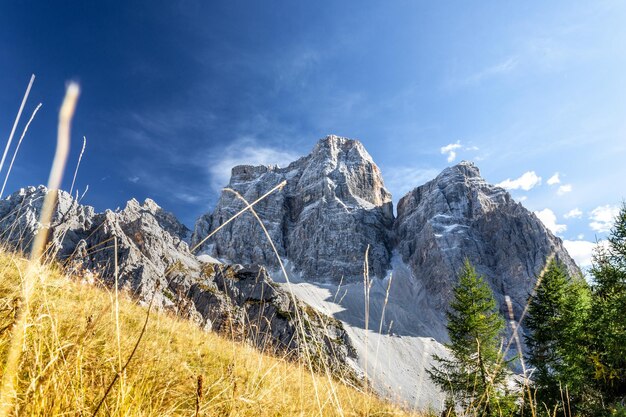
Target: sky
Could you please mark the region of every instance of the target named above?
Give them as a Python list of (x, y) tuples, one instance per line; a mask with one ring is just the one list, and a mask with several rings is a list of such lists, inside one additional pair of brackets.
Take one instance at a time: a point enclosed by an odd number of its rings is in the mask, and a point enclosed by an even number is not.
[(8, 192), (46, 182), (54, 152), (58, 113), (67, 81), (78, 81), (82, 90), (73, 124), (70, 163), (62, 188), (69, 190), (84, 135), (87, 143), (75, 186), (81, 193), (89, 186), (83, 201), (99, 210), (121, 208), (129, 198), (151, 198), (192, 228), (197, 217), (213, 208), (234, 164), (285, 164), (310, 152), (317, 140), (331, 133), (361, 140), (381, 169), (394, 201), (461, 160), (475, 161), (486, 181), (505, 187), (564, 241), (569, 251), (583, 266), (588, 264), (593, 243), (605, 238), (617, 209), (626, 197), (626, 22), (626, 3), (620, 0), (499, 2), (351, 1), (144, 1), (106, 2), (24, 0), (0, 3), (0, 143), (8, 137), (31, 74), (37, 75), (13, 143), (38, 103), (43, 104), (25, 136), (7, 185)]

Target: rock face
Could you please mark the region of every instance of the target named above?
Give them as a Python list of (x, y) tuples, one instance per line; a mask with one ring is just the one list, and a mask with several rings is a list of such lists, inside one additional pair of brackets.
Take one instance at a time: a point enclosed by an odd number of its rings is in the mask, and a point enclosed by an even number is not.
[[(380, 171), (359, 142), (330, 135), (319, 142), (310, 154), (284, 168), (261, 166), (238, 166), (233, 169), (229, 186), (251, 203), (285, 179), (288, 185), (255, 206), (281, 256), (306, 280), (316, 282), (358, 282), (363, 280), (363, 260), (366, 247), (370, 245), (370, 274), (382, 279), (394, 268), (394, 274), (408, 282), (396, 282), (399, 293), (394, 294), (399, 306), (405, 317), (395, 323), (405, 329), (420, 328), (439, 340), (445, 340), (445, 314), (463, 261), (467, 257), (490, 284), (504, 313), (506, 309), (505, 296), (511, 297), (516, 317), (520, 314), (542, 268), (551, 254), (564, 263), (571, 274), (578, 274), (579, 270), (564, 248), (561, 240), (550, 233), (536, 216), (514, 201), (504, 189), (486, 183), (476, 166), (466, 161), (446, 169), (437, 178), (413, 190), (399, 201), (397, 219), (393, 218), (390, 194), (384, 187)], [(277, 266), (275, 256), (257, 221), (250, 213), (246, 213), (222, 229), (201, 247), (207, 253), (229, 262), (262, 264), (273, 270)], [(196, 225), (192, 241), (199, 242), (245, 206), (235, 193), (225, 189), (214, 212), (203, 216)]]
[(561, 240), (553, 235), (535, 215), (513, 200), (504, 189), (486, 183), (473, 163), (462, 162), (457, 165), (446, 169), (433, 180), (413, 190), (399, 201), (394, 229), (394, 247), (422, 285), (431, 310), (444, 313), (451, 300), (453, 288), (466, 257), (488, 281), (504, 314), (508, 317), (504, 297), (510, 295), (516, 318), (520, 315), (540, 273), (548, 257), (552, 254), (565, 265), (572, 275), (579, 274), (579, 270), (564, 248)]
[[(217, 331), (252, 343), (262, 349), (296, 357), (307, 354), (317, 358), (316, 365), (355, 378), (350, 362), (354, 352), (340, 322), (332, 318), (315, 313), (302, 302), (291, 297), (274, 283), (262, 266), (223, 265), (202, 260), (191, 253), (185, 240), (190, 236), (190, 231), (171, 214), (164, 211), (153, 201), (148, 199), (142, 204), (132, 199), (122, 211), (98, 213), (91, 207), (81, 205), (66, 192), (60, 190), (49, 231), (49, 241), (45, 253), (56, 258), (70, 270), (79, 271), (80, 275), (95, 277), (106, 285), (115, 286), (115, 246), (117, 251), (119, 287), (147, 305), (151, 300), (156, 307), (173, 311), (193, 321), (205, 329)], [(44, 198), (49, 192), (44, 186), (23, 188), (0, 202), (0, 233), (4, 242), (27, 253), (35, 236), (43, 226), (38, 222)], [(304, 336), (299, 323), (305, 323), (307, 330)]]
[[(391, 194), (385, 189), (380, 171), (360, 142), (335, 136), (329, 136), (317, 143), (311, 154), (292, 163), (286, 168), (271, 166), (237, 166), (233, 168), (229, 188), (243, 196), (248, 202), (252, 202), (283, 181), (287, 183), (282, 191), (274, 193), (254, 207), (268, 231), (281, 257), (287, 258), (295, 271), (310, 280), (337, 282), (362, 280), (364, 256), (368, 244), (371, 271), (378, 276), (384, 275), (390, 265), (390, 233), (393, 221)], [(278, 266), (276, 257), (260, 225), (249, 212), (226, 226), (200, 248), (211, 256), (246, 264), (262, 264), (274, 269)], [(224, 190), (213, 214), (208, 214), (198, 219), (192, 241), (196, 244), (246, 205), (233, 191)]]

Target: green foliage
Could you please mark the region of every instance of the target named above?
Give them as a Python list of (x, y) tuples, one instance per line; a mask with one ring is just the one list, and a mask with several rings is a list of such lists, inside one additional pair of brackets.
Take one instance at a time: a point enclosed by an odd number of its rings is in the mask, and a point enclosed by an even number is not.
[[(450, 343), (446, 345), (451, 354), (451, 358), (433, 357), (439, 365), (429, 371), (430, 378), (446, 392), (451, 399), (472, 415), (484, 416), (509, 415), (514, 405), (512, 400), (507, 394), (505, 381), (506, 373), (501, 348), (502, 333), (504, 329), (504, 321), (498, 313), (492, 291), (467, 260), (466, 260), (447, 315)], [(450, 410), (450, 401), (446, 406)]]
[(554, 259), (548, 266), (529, 304), (528, 315), (525, 322), (528, 332), (525, 337), (528, 354), (527, 361), (534, 369), (532, 376), (535, 399), (539, 410), (562, 410), (565, 406), (562, 401), (567, 395), (569, 408), (577, 409), (576, 405), (583, 402), (589, 374), (586, 360), (588, 355), (584, 341), (588, 339), (586, 327), (590, 306), (590, 294), (588, 285), (582, 278), (570, 279), (564, 266)]
[(626, 205), (621, 209), (611, 233), (606, 247), (598, 249), (595, 255), (592, 271), (595, 283), (592, 288), (592, 306), (589, 325), (591, 332), (591, 353), (590, 357), (593, 367), (596, 384), (601, 392), (605, 402), (611, 404), (623, 401), (626, 397)]
[(530, 333), (526, 339), (528, 350), (528, 361), (535, 369), (532, 377), (539, 410), (565, 410), (565, 405), (577, 415), (607, 416), (624, 414), (626, 398), (626, 206), (623, 205), (612, 229), (606, 246), (601, 246), (596, 250), (592, 269), (593, 283), (590, 288), (582, 279), (569, 279), (562, 266), (556, 263), (550, 264), (529, 306), (529, 315), (525, 324)]

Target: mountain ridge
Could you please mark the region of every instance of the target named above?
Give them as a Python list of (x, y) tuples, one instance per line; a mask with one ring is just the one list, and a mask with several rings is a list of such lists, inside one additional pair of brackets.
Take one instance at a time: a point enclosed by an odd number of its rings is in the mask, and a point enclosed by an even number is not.
[[(97, 213), (60, 190), (51, 228), (48, 250), (69, 267), (93, 270), (111, 286), (115, 272), (111, 262), (115, 255), (111, 241), (117, 241), (120, 283), (145, 304), (155, 293), (155, 305), (189, 319), (207, 330), (225, 331), (235, 322), (242, 338), (301, 356), (305, 345), (298, 341), (296, 315), (307, 321), (307, 338), (318, 352), (323, 365), (359, 379), (366, 375), (379, 393), (397, 399), (397, 389), (402, 400), (421, 407), (440, 407), (444, 398), (427, 382), (432, 353), (446, 354), (442, 344), (447, 341), (445, 314), (461, 263), (468, 258), (491, 286), (502, 313), (506, 313), (505, 296), (511, 298), (515, 317), (519, 317), (541, 269), (552, 253), (574, 274), (581, 273), (559, 239), (550, 232), (535, 215), (513, 200), (506, 190), (487, 183), (474, 163), (463, 161), (442, 171), (436, 178), (414, 188), (399, 200), (396, 217), (390, 193), (385, 187), (381, 171), (359, 141), (331, 135), (319, 140), (310, 153), (284, 167), (240, 165), (233, 167), (231, 179), (214, 209), (199, 218), (193, 232), (149, 198), (143, 204), (132, 198), (122, 210)], [(0, 202), (0, 233), (5, 241), (21, 250), (28, 250), (29, 243), (42, 226), (38, 222), (42, 199), (50, 191), (41, 186), (23, 188)], [(253, 206), (288, 269), (290, 285), (282, 275), (273, 249), (257, 219), (248, 212), (223, 227), (245, 204), (235, 192), (251, 203), (285, 180), (286, 186)], [(367, 376), (368, 357), (378, 358), (379, 348), (386, 360), (399, 366)], [(366, 252), (371, 288), (364, 293), (364, 264)], [(204, 243), (205, 237), (220, 226), (221, 230)], [(191, 253), (189, 244), (199, 245), (200, 253)]]

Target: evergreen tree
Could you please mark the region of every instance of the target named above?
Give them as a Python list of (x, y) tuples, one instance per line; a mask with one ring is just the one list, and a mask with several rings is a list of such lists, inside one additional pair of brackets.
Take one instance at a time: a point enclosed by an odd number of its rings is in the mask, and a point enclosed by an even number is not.
[(559, 351), (562, 338), (561, 332), (563, 324), (563, 315), (566, 292), (569, 278), (562, 265), (553, 260), (548, 266), (530, 302), (525, 323), (528, 332), (525, 336), (525, 340), (528, 351), (528, 362), (534, 369), (532, 375), (533, 385), (538, 389), (537, 394), (538, 403), (544, 402), (551, 410), (553, 405), (560, 402), (560, 389), (559, 384), (564, 363)]
[(605, 404), (614, 404), (626, 400), (626, 204), (621, 209), (609, 236), (607, 245), (598, 249), (595, 254), (592, 272), (594, 283), (592, 289), (592, 309), (590, 317), (591, 341), (591, 353), (590, 358), (594, 368), (596, 385), (602, 394)]
[(450, 358), (434, 356), (437, 366), (429, 370), (429, 375), (434, 382), (470, 414), (481, 416), (493, 416), (507, 414), (512, 402), (505, 395), (506, 390), (505, 385), (506, 368), (501, 350), (501, 338), (504, 327), (504, 321), (498, 313), (492, 291), (466, 259), (457, 287), (454, 291), (454, 297), (447, 315), (450, 343), (446, 345), (450, 352)]
[(526, 345), (528, 350), (527, 361), (534, 369), (532, 376), (536, 402), (540, 411), (560, 409), (566, 406), (562, 401), (566, 398), (570, 409), (584, 402), (589, 373), (586, 361), (587, 335), (586, 327), (589, 309), (589, 288), (583, 278), (570, 279), (563, 265), (554, 259), (548, 266), (529, 304), (528, 315), (525, 322), (528, 332), (525, 336)]

